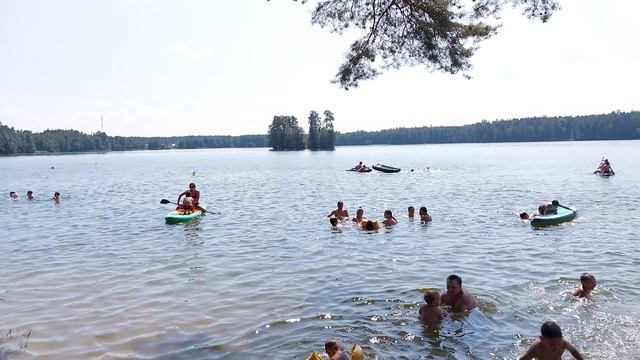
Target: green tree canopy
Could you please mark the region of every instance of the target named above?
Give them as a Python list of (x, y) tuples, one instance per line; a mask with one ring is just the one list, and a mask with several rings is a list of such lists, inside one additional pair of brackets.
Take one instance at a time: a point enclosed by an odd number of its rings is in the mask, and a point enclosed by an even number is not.
[(269, 128), (269, 139), (272, 149), (277, 151), (290, 150), (305, 150), (304, 135), (304, 131), (298, 124), (296, 116), (275, 116)]
[[(499, 17), (504, 6), (511, 5), (521, 7), (525, 16), (546, 22), (559, 7), (557, 0), (343, 0), (319, 0), (312, 15), (312, 23), (329, 28), (331, 32), (341, 34), (351, 28), (359, 32), (359, 38), (352, 43), (344, 61), (340, 67), (333, 82), (346, 89), (358, 85), (360, 80), (372, 79), (381, 73), (381, 69), (398, 68), (405, 66), (423, 65), (432, 70), (442, 71), (454, 74), (461, 72), (467, 77), (465, 71), (471, 68), (470, 60), (477, 48), (479, 42), (488, 38), (496, 33), (499, 26)], [(381, 65), (375, 66), (374, 61), (380, 61)], [(302, 4), (309, 0), (300, 0)]]
[(320, 147), (320, 117), (317, 111), (312, 110), (309, 115), (308, 120), (309, 128), (308, 139), (307, 143), (310, 150), (318, 150)]

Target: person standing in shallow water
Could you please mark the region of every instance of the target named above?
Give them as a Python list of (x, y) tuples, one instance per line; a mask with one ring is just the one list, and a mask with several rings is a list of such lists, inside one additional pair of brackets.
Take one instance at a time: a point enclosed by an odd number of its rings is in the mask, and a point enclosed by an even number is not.
[(442, 304), (450, 307), (452, 312), (457, 313), (462, 313), (469, 311), (478, 306), (478, 300), (469, 292), (462, 290), (462, 278), (452, 273), (446, 280), (447, 292), (441, 295), (441, 302)]
[(59, 192), (55, 192), (54, 194), (54, 198), (53, 196), (52, 201), (57, 204), (60, 203), (60, 194)]
[(28, 190), (26, 196), (27, 194), (27, 199), (30, 200), (34, 200), (35, 198), (32, 191)]
[(342, 201), (338, 201), (337, 206), (337, 208), (332, 211), (327, 216), (327, 218), (334, 216), (339, 220), (348, 219), (349, 215), (347, 210), (345, 208), (344, 210), (344, 205)]

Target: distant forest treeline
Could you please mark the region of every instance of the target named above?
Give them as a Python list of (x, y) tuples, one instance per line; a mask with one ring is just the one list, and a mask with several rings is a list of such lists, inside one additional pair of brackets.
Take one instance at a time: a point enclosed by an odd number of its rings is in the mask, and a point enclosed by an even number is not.
[[(508, 120), (484, 121), (475, 124), (460, 126), (443, 126), (411, 128), (398, 128), (371, 132), (361, 131), (346, 133), (336, 133), (336, 145), (404, 144), (454, 143), (515, 142), (589, 140), (611, 140), (640, 139), (640, 112), (614, 112), (609, 114), (569, 117), (542, 117)], [(73, 130), (49, 130), (39, 133), (12, 129), (0, 123), (0, 154), (19, 154), (96, 151), (151, 150), (177, 148), (182, 149), (246, 147), (269, 147), (268, 135), (218, 136), (146, 137), (133, 137), (109, 136), (102, 132), (87, 134)]]
[(609, 114), (567, 117), (540, 117), (508, 120), (484, 121), (470, 125), (458, 126), (446, 126), (390, 129), (372, 132), (361, 131), (337, 135), (336, 145), (403, 144), (466, 143), (509, 142), (567, 141), (576, 140), (613, 140), (640, 139), (640, 112), (614, 112)]

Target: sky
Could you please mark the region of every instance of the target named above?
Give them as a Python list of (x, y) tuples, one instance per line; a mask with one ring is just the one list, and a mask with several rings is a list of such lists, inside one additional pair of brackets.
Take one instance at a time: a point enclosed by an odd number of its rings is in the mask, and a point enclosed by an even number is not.
[(294, 115), (305, 129), (310, 110), (334, 112), (336, 129), (341, 132), (424, 126), (455, 126), (490, 120), (542, 116), (582, 115), (640, 110), (636, 88), (640, 82), (640, 49), (636, 24), (640, 2), (628, 0), (559, 0), (562, 7), (546, 24), (525, 18), (517, 8), (504, 11), (499, 34), (482, 43), (472, 61), (471, 78), (429, 71), (421, 66), (387, 71), (376, 79), (361, 82), (359, 87), (346, 91), (331, 82), (354, 36), (333, 34), (310, 21), (313, 5), (286, 0), (55, 0), (1, 0), (0, 5), (0, 123), (22, 130), (75, 129), (91, 134), (102, 129), (109, 135), (140, 136), (265, 134), (274, 115)]

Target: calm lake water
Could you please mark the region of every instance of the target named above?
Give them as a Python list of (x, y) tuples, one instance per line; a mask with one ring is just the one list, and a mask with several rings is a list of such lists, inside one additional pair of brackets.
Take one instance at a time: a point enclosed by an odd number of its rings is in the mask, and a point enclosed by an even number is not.
[[(168, 359), (305, 359), (314, 350), (322, 353), (324, 340), (335, 336), (348, 346), (359, 343), (369, 359), (513, 359), (522, 354), (539, 334), (540, 325), (547, 320), (557, 320), (569, 340), (590, 359), (640, 359), (640, 241), (640, 141), (608, 142), (578, 142), (342, 147), (333, 152), (271, 152), (266, 149), (159, 151), (0, 158), (0, 218), (2, 223), (0, 281), (0, 359), (115, 359), (119, 358)], [(452, 273), (462, 276), (464, 288), (478, 297), (481, 307), (462, 319), (446, 319), (438, 336), (426, 331), (417, 319), (425, 288), (445, 289), (445, 278)], [(368, 217), (381, 219), (384, 209), (392, 209), (400, 224), (369, 234), (345, 225), (340, 233), (331, 231), (325, 215), (342, 199), (352, 215), (360, 205)], [(190, 182), (196, 182), (209, 209), (216, 212), (188, 224), (166, 225), (163, 218), (173, 207), (159, 204), (162, 197), (174, 201)], [(518, 219), (517, 212), (535, 210), (541, 201), (556, 199), (579, 210), (577, 219), (569, 223), (536, 231)], [(581, 301), (569, 296), (585, 270), (596, 275), (599, 284), (589, 300)], [(369, 165), (379, 162), (404, 169), (399, 174), (345, 172), (360, 160)], [(427, 205), (434, 222), (424, 226), (406, 219), (406, 207)], [(618, 175), (607, 179), (590, 174), (604, 155), (609, 158)], [(48, 201), (55, 190), (63, 193), (60, 205)], [(17, 191), (21, 197), (17, 202), (8, 201), (8, 191)], [(25, 201), (26, 190), (34, 190), (38, 201)]]

